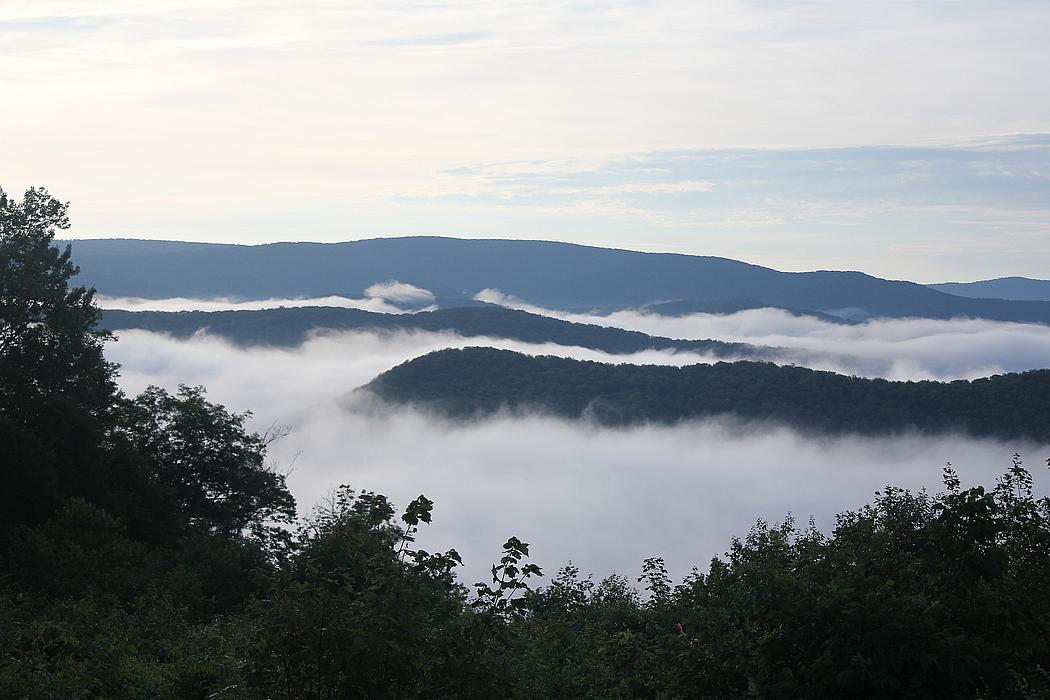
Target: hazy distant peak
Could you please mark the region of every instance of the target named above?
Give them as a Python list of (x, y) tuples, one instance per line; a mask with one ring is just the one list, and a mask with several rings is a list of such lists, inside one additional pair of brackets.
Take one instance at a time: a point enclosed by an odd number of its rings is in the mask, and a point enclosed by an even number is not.
[(1045, 280), (1016, 276), (998, 278), (965, 283), (961, 282), (950, 282), (928, 285), (929, 287), (946, 293), (969, 298), (984, 298), (1020, 301), (1050, 301), (1050, 280)]

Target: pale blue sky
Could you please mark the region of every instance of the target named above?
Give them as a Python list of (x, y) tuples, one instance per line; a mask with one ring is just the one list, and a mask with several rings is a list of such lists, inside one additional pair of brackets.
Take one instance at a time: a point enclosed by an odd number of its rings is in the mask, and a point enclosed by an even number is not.
[(410, 234), (561, 239), (588, 244), (730, 256), (785, 269), (851, 268), (891, 277), (936, 281), (1017, 274), (1050, 278), (1050, 49), (1050, 2), (697, 2), (690, 0), (555, 2), (269, 2), (242, 0), (6, 0), (0, 2), (1, 186), (13, 191), (39, 183), (72, 202), (76, 237), (125, 236), (239, 242), (334, 240)]

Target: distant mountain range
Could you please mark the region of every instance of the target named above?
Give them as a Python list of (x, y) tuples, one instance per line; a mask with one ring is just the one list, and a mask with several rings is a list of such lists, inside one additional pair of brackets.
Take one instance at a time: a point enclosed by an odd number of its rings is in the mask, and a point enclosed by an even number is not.
[(566, 321), (487, 304), (408, 314), (386, 314), (346, 308), (312, 307), (207, 312), (199, 311), (170, 312), (105, 310), (100, 325), (109, 330), (138, 329), (166, 333), (178, 338), (186, 338), (202, 330), (244, 346), (259, 345), (294, 346), (304, 342), (313, 331), (377, 330), (391, 331), (404, 330), (452, 332), (464, 337), (492, 337), (539, 344), (548, 343), (592, 349), (614, 354), (624, 354), (654, 349), (709, 354), (718, 357), (768, 358), (790, 356), (792, 351), (740, 343), (711, 340), (682, 340), (650, 336), (640, 332)]
[(954, 295), (973, 298), (993, 298), (1024, 301), (1050, 301), (1050, 280), (1043, 280), (1020, 277), (1006, 277), (967, 283), (952, 282), (926, 285), (931, 288)]
[(941, 382), (900, 382), (854, 377), (799, 367), (747, 361), (681, 367), (601, 363), (553, 357), (535, 357), (490, 347), (438, 351), (413, 359), (382, 374), (359, 391), (371, 393), (391, 405), (409, 405), (433, 411), (453, 419), (476, 419), (507, 411), (511, 413), (536, 412), (569, 419), (592, 420), (605, 425), (673, 424), (686, 420), (722, 416), (784, 424), (810, 434), (853, 434), (880, 435), (912, 430), (927, 433), (957, 433), (1014, 440), (1027, 439), (1050, 445), (1050, 369), (965, 381)]
[(432, 237), (377, 239), (334, 244), (286, 243), (252, 246), (133, 240), (73, 240), (74, 260), (81, 268), (80, 280), (111, 296), (170, 297), (232, 297), (250, 299), (339, 295), (358, 297), (371, 285), (395, 280), (421, 287), (447, 300), (468, 300), (489, 287), (533, 304), (556, 309), (623, 308), (668, 302), (684, 305), (740, 300), (851, 319), (874, 317), (905, 317), (948, 318), (963, 316), (1026, 322), (1050, 323), (1050, 302), (961, 297), (911, 282), (885, 280), (857, 272), (826, 271), (789, 273), (724, 258), (617, 250), (553, 242), (510, 240), (472, 240)]

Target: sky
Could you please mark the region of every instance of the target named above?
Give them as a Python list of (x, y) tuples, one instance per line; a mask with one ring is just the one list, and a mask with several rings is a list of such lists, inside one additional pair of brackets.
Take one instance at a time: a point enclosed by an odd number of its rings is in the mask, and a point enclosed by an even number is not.
[(885, 277), (930, 282), (1014, 275), (1050, 277), (1050, 54), (1050, 2), (805, 2), (667, 0), (548, 2), (277, 2), (257, 0), (3, 0), (0, 4), (0, 185), (12, 193), (39, 184), (71, 203), (72, 237), (133, 237), (247, 243), (293, 240), (335, 241), (402, 235), (556, 239), (593, 245), (726, 256), (787, 270), (856, 269)]

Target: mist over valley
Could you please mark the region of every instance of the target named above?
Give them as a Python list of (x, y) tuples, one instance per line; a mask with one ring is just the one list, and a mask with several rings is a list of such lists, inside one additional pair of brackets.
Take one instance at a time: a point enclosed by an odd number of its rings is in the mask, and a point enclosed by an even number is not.
[(0, 700), (538, 700), (828, 700), (1050, 700), (1050, 90), (1050, 3), (1027, 0), (875, 3), (652, 0), (520, 3), (232, 0), (6, 0), (0, 4), (2, 166), (0, 186)]
[[(495, 338), (463, 338), (447, 334), (351, 332), (319, 335), (293, 347), (240, 347), (206, 333), (181, 340), (140, 330), (125, 330), (107, 348), (107, 357), (122, 364), (121, 385), (132, 394), (154, 383), (174, 390), (180, 383), (207, 385), (210, 398), (238, 411), (251, 410), (254, 430), (287, 425), (289, 434), (271, 445), (270, 455), (277, 470), (291, 469), (287, 480), (304, 513), (340, 483), (379, 491), (403, 504), (422, 491), (435, 501), (435, 526), (423, 537), (426, 548), (457, 548), (467, 563), (461, 574), (467, 581), (483, 577), (501, 535), (517, 534), (533, 544), (533, 557), (551, 570), (570, 561), (599, 577), (614, 572), (636, 573), (645, 556), (664, 556), (676, 577), (724, 551), (729, 538), (745, 532), (757, 517), (777, 523), (790, 513), (804, 522), (813, 515), (819, 528), (831, 528), (837, 511), (861, 505), (886, 484), (938, 491), (943, 463), (951, 461), (969, 483), (983, 483), (999, 474), (1015, 451), (1037, 460), (1050, 446), (1045, 441), (974, 439), (957, 434), (923, 435), (909, 431), (884, 437), (802, 435), (782, 425), (713, 419), (670, 426), (604, 427), (590, 422), (576, 423), (538, 414), (513, 415), (497, 411), (470, 423), (455, 422), (423, 409), (379, 407), (355, 390), (398, 364), (437, 349), (483, 345), (532, 354), (640, 364), (688, 364), (701, 358), (687, 354), (640, 353), (626, 357), (549, 344), (534, 345)], [(1039, 479), (1040, 494), (1046, 491), (1046, 479)]]
[[(417, 389), (439, 403), (453, 395), (406, 378), (408, 394), (393, 402), (377, 398), (368, 385), (403, 364), (446, 349), (495, 348), (537, 358), (557, 358), (616, 365), (684, 367), (745, 360), (902, 382), (971, 380), (1050, 367), (1050, 325), (975, 318), (866, 318), (742, 302), (674, 303), (658, 300), (621, 310), (600, 304), (591, 310), (549, 308), (491, 288), (453, 298), (392, 277), (359, 297), (157, 298), (100, 296), (104, 327), (116, 330), (118, 340), (107, 345), (107, 356), (121, 365), (121, 385), (132, 394), (154, 383), (172, 390), (180, 384), (208, 386), (210, 398), (238, 410), (251, 410), (256, 430), (285, 425), (289, 433), (269, 447), (276, 468), (290, 468), (289, 481), (304, 514), (340, 482), (376, 490), (403, 502), (422, 489), (450, 519), (426, 537), (430, 547), (456, 547), (466, 556), (465, 579), (483, 574), (493, 547), (487, 535), (510, 523), (530, 524), (535, 558), (551, 570), (572, 561), (588, 573), (634, 571), (657, 547), (677, 576), (718, 553), (758, 517), (775, 523), (790, 515), (830, 529), (837, 511), (863, 503), (887, 483), (936, 491), (946, 461), (976, 484), (994, 477), (1014, 452), (1040, 457), (1050, 444), (1025, 406), (1017, 408), (1038, 432), (1016, 434), (1010, 439), (966, 436), (972, 428), (942, 418), (933, 432), (898, 415), (883, 428), (827, 429), (801, 418), (795, 429), (782, 420), (725, 413), (613, 425), (592, 416), (572, 420), (536, 403), (515, 404), (512, 395), (475, 387), (480, 375), (469, 371), (451, 379), (450, 391), (482, 392), (476, 408), (438, 410), (408, 397)], [(490, 376), (516, 393), (513, 368)], [(662, 503), (663, 497), (688, 494), (689, 508)], [(1043, 388), (1032, 397), (1041, 412), (1049, 405)], [(852, 408), (862, 414), (876, 409), (861, 402)], [(384, 298), (384, 290), (402, 290), (399, 298)], [(681, 533), (672, 544), (665, 538), (669, 531)], [(743, 404), (753, 391), (740, 387)]]

